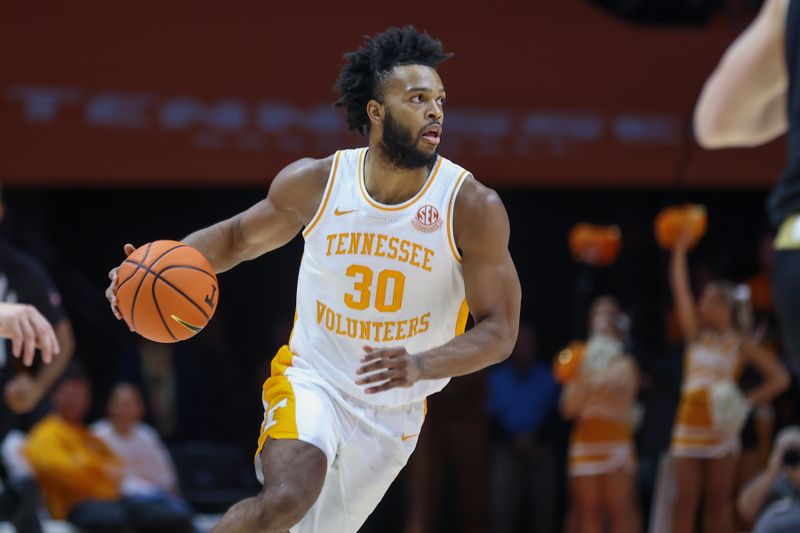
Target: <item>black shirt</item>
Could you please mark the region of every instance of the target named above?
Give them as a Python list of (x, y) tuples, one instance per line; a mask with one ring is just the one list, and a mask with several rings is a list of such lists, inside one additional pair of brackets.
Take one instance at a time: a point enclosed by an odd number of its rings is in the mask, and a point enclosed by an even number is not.
[[(18, 249), (4, 239), (0, 237), (0, 302), (17, 303), (23, 303), (33, 305), (52, 325), (56, 325), (63, 320), (66, 316), (61, 303), (61, 296), (44, 268), (38, 260)], [(11, 366), (8, 358), (12, 356), (6, 342), (0, 342), (0, 367)]]
[(790, 1), (788, 10), (785, 37), (785, 56), (788, 73), (788, 100), (787, 104), (788, 118), (788, 131), (787, 135), (788, 149), (788, 161), (778, 182), (768, 199), (768, 208), (771, 221), (777, 228), (785, 218), (794, 213), (800, 213), (800, 64), (798, 64), (800, 57), (800, 2)]

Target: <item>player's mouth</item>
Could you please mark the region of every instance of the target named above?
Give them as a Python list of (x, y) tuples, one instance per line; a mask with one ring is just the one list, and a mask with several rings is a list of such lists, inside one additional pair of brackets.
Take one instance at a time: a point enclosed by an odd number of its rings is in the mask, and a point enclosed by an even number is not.
[(440, 125), (434, 124), (425, 129), (422, 133), (422, 137), (428, 142), (434, 145), (438, 145), (440, 143), (441, 133), (442, 129)]

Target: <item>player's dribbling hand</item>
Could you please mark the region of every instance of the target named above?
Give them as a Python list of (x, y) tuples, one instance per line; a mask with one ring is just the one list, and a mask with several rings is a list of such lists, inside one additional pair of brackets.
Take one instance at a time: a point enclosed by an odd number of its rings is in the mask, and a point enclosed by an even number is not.
[[(110, 283), (105, 292), (106, 297), (110, 304), (112, 312), (117, 319), (121, 321), (122, 317), (117, 307), (117, 301), (115, 291), (119, 267), (116, 267), (110, 270), (109, 275)], [(132, 254), (136, 248), (130, 243), (124, 245), (123, 249), (126, 257)]]
[(10, 338), (12, 342), (12, 354), (18, 358), (22, 357), (24, 364), (28, 366), (32, 365), (36, 347), (41, 350), (42, 360), (46, 363), (50, 363), (54, 355), (60, 352), (59, 342), (51, 325), (37, 309), (30, 305), (21, 304), (3, 303), (0, 307), (0, 336)]
[(409, 387), (421, 379), (421, 374), (417, 358), (410, 355), (405, 348), (399, 347), (376, 349), (365, 345), (365, 355), (361, 360), (362, 365), (357, 371), (356, 385), (379, 384), (366, 388), (365, 393), (371, 394), (399, 387)]

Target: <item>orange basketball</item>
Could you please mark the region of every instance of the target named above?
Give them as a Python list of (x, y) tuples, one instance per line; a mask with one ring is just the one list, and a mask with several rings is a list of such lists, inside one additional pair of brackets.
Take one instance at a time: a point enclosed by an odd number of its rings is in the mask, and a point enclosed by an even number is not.
[(689, 204), (682, 206), (668, 207), (660, 212), (655, 221), (655, 232), (657, 240), (660, 246), (668, 250), (674, 248), (680, 237), (685, 233), (690, 237), (690, 247), (695, 247), (707, 230), (707, 216), (705, 208), (701, 205)]
[(218, 303), (219, 291), (217, 278), (211, 266), (204, 256), (193, 247), (176, 241), (162, 240), (149, 243), (138, 248), (120, 264), (115, 290), (118, 309), (129, 327), (144, 337), (157, 342), (170, 343), (188, 339), (202, 330), (214, 314)]

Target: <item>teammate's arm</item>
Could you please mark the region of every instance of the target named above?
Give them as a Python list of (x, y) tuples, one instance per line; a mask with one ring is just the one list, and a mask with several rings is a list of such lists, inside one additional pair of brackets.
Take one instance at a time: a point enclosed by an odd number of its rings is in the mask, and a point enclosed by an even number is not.
[[(209, 261), (213, 269), (218, 273), (228, 270), (244, 261), (253, 259), (284, 245), (293, 239), (304, 225), (308, 224), (320, 205), (333, 157), (323, 159), (301, 159), (284, 168), (271, 183), (267, 197), (245, 211), (211, 226), (192, 233), (182, 240), (199, 250)], [(105, 292), (116, 318), (122, 318), (116, 307), (116, 297), (114, 293), (118, 268), (113, 268), (109, 274), (111, 283)], [(127, 243), (124, 248), (126, 256), (131, 254), (135, 248)]]
[(782, 135), (787, 130), (786, 97), (788, 83), (783, 46), (784, 42), (786, 12), (789, 0), (767, 0), (756, 18), (740, 37), (727, 49), (720, 63), (705, 84), (694, 114), (694, 124), (696, 140), (705, 148), (717, 148), (760, 145)]
[(15, 357), (22, 358), (25, 365), (31, 366), (36, 348), (40, 348), (42, 352), (42, 360), (48, 364), (60, 350), (58, 339), (52, 327), (47, 320), (37, 309), (30, 305), (11, 303), (0, 303), (0, 337), (12, 339), (12, 352)]
[(454, 230), (457, 243), (462, 253), (462, 265), (467, 301), (476, 326), (440, 347), (410, 356), (404, 348), (368, 349), (357, 380), (358, 384), (375, 384), (366, 389), (369, 394), (397, 387), (407, 387), (422, 379), (438, 379), (471, 373), (503, 360), (511, 353), (517, 338), (521, 296), (520, 282), (508, 248), (510, 228), (507, 213), (498, 195), (470, 177), (462, 187), (457, 198), (454, 215)]

